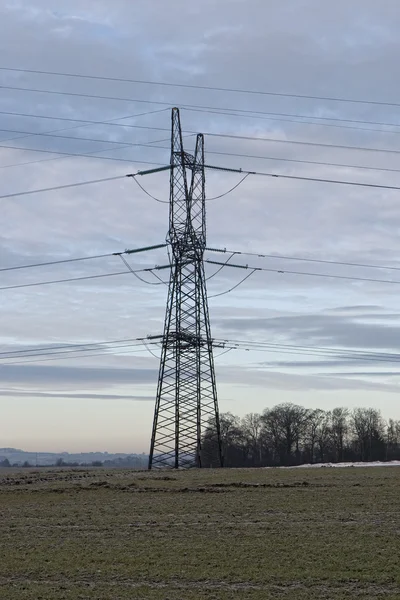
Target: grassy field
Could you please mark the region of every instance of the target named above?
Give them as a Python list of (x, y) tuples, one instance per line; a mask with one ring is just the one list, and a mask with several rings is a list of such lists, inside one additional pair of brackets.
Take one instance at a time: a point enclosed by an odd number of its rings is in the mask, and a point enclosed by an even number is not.
[(94, 469), (0, 470), (0, 598), (5, 600), (76, 599), (102, 599), (201, 600), (205, 599), (286, 600), (376, 598), (388, 600), (400, 599), (400, 467), (302, 470), (265, 469), (155, 473)]

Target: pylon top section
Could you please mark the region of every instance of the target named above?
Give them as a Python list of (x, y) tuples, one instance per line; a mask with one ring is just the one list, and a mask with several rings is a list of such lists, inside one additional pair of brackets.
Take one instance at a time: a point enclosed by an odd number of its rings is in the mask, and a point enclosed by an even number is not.
[(173, 250), (175, 257), (181, 257), (186, 253), (194, 250), (203, 252), (206, 244), (205, 195), (204, 148), (204, 137), (201, 133), (197, 135), (194, 156), (184, 151), (179, 109), (173, 107), (171, 116), (172, 124), (170, 169), (170, 221), (168, 238)]

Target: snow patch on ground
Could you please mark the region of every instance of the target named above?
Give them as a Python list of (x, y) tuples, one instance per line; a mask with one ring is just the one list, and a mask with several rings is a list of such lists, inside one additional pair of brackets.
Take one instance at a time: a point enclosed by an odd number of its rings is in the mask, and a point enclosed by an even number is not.
[(282, 467), (285, 468), (335, 468), (358, 467), (387, 467), (400, 466), (400, 461), (393, 460), (395, 461), (381, 462), (382, 461), (369, 462), (354, 462), (332, 463), (303, 464), (298, 466), (286, 467)]

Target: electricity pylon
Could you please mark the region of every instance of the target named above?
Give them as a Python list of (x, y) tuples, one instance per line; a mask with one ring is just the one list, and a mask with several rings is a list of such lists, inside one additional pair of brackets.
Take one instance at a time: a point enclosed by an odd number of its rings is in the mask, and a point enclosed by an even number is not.
[(175, 107), (172, 111), (170, 178), (169, 229), (167, 240), (171, 249), (171, 268), (164, 328), (164, 333), (161, 337), (161, 357), (149, 461), (149, 468), (169, 467), (176, 468), (212, 466), (222, 466), (221, 438), (213, 354), (213, 341), (211, 337), (205, 275), (203, 258), (206, 245), (204, 138), (202, 134), (197, 135), (194, 155), (184, 152), (179, 110)]

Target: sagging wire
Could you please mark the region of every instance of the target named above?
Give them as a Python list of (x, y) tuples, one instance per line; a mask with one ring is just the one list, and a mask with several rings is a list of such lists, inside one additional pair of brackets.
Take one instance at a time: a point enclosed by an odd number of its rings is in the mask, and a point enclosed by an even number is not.
[[(130, 176), (144, 193), (156, 202), (164, 204), (169, 204), (169, 200), (163, 200), (156, 197), (149, 192), (141, 185), (137, 179), (135, 174), (130, 175)], [(237, 184), (227, 191), (217, 196), (210, 198), (206, 198), (205, 201), (211, 201), (216, 200), (228, 195), (240, 186), (244, 181), (251, 173), (249, 171)], [(183, 136), (186, 137), (191, 137), (189, 136)], [(151, 143), (156, 143), (155, 141)], [(165, 140), (160, 140), (163, 141)]]
[[(159, 277), (155, 272), (151, 271), (151, 274), (159, 280), (160, 284), (165, 284), (163, 285), (168, 286), (169, 284), (170, 283), (166, 282)], [(157, 285), (159, 285), (158, 283)]]
[(143, 344), (148, 352), (155, 358), (159, 361), (160, 359), (161, 358), (154, 353), (152, 351), (148, 346), (145, 340), (143, 340)]
[(231, 255), (223, 265), (215, 272), (206, 279), (206, 282), (210, 281), (211, 279), (221, 272), (224, 267), (228, 265), (229, 261), (234, 257), (236, 253), (234, 251)]
[[(158, 198), (154, 196), (143, 187), (136, 178), (140, 173), (135, 173), (137, 174), (130, 174), (129, 177), (131, 177), (145, 194), (155, 201), (159, 203), (165, 204), (169, 204), (169, 200), (163, 200)], [(169, 137), (165, 139), (159, 140), (151, 142), (150, 144), (159, 143), (163, 142), (164, 141), (169, 141)], [(182, 136), (184, 138), (192, 137), (196, 134), (190, 134)]]
[(139, 182), (136, 177), (136, 175), (132, 175), (132, 178), (143, 192), (152, 199), (159, 203), (165, 204), (169, 204), (169, 201), (165, 200), (162, 200), (154, 196), (147, 191)]
[(236, 185), (226, 192), (217, 196), (210, 198), (206, 198), (206, 201), (211, 201), (219, 199), (229, 194), (239, 187), (250, 174), (251, 173), (246, 173), (246, 174)]
[(137, 279), (146, 284), (151, 285), (160, 285), (160, 283), (156, 282), (149, 282), (144, 279), (135, 272), (127, 261), (122, 254), (117, 254), (121, 259), (125, 265), (129, 270)]
[(215, 355), (215, 359), (217, 359), (237, 348), (233, 347), (231, 347), (227, 349), (222, 352), (216, 356)]
[(208, 295), (209, 300), (211, 298), (215, 298), (229, 293), (235, 290), (236, 289), (254, 274), (257, 270), (258, 269), (253, 269), (250, 273), (245, 276), (241, 281), (229, 289), (223, 292), (209, 296)]

